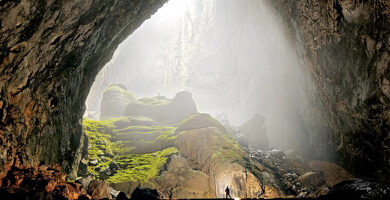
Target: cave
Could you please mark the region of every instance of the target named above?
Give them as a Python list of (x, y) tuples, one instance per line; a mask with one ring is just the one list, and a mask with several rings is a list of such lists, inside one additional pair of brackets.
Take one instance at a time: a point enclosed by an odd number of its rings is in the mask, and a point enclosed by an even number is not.
[[(43, 0), (0, 1), (0, 33), (1, 37), (0, 74), (0, 193), (15, 199), (29, 199), (28, 195), (33, 195), (32, 199), (72, 199), (89, 198), (87, 192), (81, 183), (73, 183), (86, 169), (84, 160), (93, 141), (85, 132), (86, 102), (95, 80), (102, 68), (115, 57), (114, 53), (129, 36), (133, 36), (138, 29), (173, 0), (115, 0), (111, 1), (89, 0), (55, 1)], [(280, 98), (290, 112), (274, 115), (269, 110), (265, 120), (284, 118), (284, 127), (297, 130), (290, 134), (276, 137), (280, 127), (277, 123), (269, 124), (270, 140), (273, 145), (285, 151), (292, 148), (301, 152), (301, 156), (311, 161), (318, 169), (297, 178), (304, 184), (307, 177), (314, 182), (320, 177), (329, 183), (328, 172), (337, 169), (343, 169), (353, 179), (332, 185), (324, 190), (316, 190), (320, 195), (309, 197), (336, 197), (344, 194), (351, 198), (389, 198), (390, 188), (388, 181), (390, 177), (390, 115), (389, 111), (390, 95), (389, 83), (390, 47), (390, 2), (385, 0), (368, 1), (363, 0), (298, 1), (278, 0), (249, 1), (227, 0), (215, 0), (217, 8), (227, 8), (233, 17), (228, 19), (234, 21), (243, 8), (260, 13), (256, 6), (264, 3), (267, 12), (273, 13), (276, 19), (269, 24), (280, 23), (280, 33), (291, 48), (292, 61), (300, 70), (297, 76), (287, 67), (278, 70), (287, 77), (285, 82), (271, 81), (269, 88), (286, 87), (292, 92)], [(246, 176), (253, 184), (245, 184), (244, 193), (231, 191), (233, 195), (243, 199), (249, 194), (257, 194), (257, 190), (268, 191), (267, 197), (308, 197), (292, 192), (287, 183), (280, 183), (280, 187), (271, 188), (272, 183), (262, 174), (275, 168), (275, 163), (264, 162), (258, 165), (252, 163), (250, 154), (242, 150), (238, 164), (225, 167), (236, 177)], [(163, 176), (168, 177), (171, 163), (191, 167), (183, 169), (197, 174), (198, 180), (209, 181), (207, 177), (213, 175), (224, 181), (226, 176), (218, 172), (219, 162), (207, 168), (208, 174), (201, 174), (202, 166), (186, 164), (185, 155), (192, 155), (190, 148), (213, 150), (204, 145), (193, 142), (193, 138), (180, 135), (177, 140), (182, 141), (177, 146), (182, 154), (171, 154)], [(227, 131), (220, 123), (207, 114), (198, 114), (181, 123), (175, 130), (190, 130), (191, 122), (208, 124), (205, 129), (190, 132), (195, 139), (213, 142), (205, 133)], [(187, 196), (190, 198), (205, 197), (223, 197), (225, 187), (216, 182), (205, 196)], [(269, 151), (275, 160), (285, 159), (287, 152)], [(189, 94), (184, 92), (176, 95), (170, 102), (176, 99), (189, 99)], [(267, 44), (268, 41), (252, 40), (242, 46), (246, 47), (260, 43)], [(207, 109), (207, 104), (195, 98), (200, 107)], [(256, 12), (252, 12), (252, 23), (257, 23)], [(239, 29), (243, 27), (225, 27), (225, 31)], [(221, 159), (229, 159), (230, 153), (222, 154)], [(226, 37), (237, 37), (242, 35), (227, 34)], [(97, 188), (106, 183), (96, 181)], [(257, 82), (249, 88), (256, 91)], [(257, 183), (261, 181), (269, 181), (269, 185)], [(244, 107), (250, 111), (258, 107)], [(226, 145), (232, 145), (231, 140), (226, 140)], [(196, 0), (200, 5), (206, 1)], [(251, 33), (248, 28), (243, 35)], [(285, 173), (294, 178), (296, 174)], [(234, 120), (243, 123), (240, 117)], [(247, 54), (257, 54), (248, 50)], [(220, 107), (230, 107), (230, 103)], [(261, 101), (255, 98), (254, 103)], [(138, 87), (141, 92), (145, 89)]]

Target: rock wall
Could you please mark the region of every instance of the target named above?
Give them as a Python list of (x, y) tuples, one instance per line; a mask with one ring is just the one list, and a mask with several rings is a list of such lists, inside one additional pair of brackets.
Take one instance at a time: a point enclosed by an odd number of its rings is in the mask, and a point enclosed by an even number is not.
[[(299, 1), (278, 0), (269, 1), (283, 19), (287, 28), (287, 33), (295, 46), (304, 63), (303, 68), (307, 75), (306, 79), (306, 89), (312, 108), (302, 112), (303, 123), (307, 131), (307, 149), (313, 156), (321, 158), (336, 159), (360, 176), (373, 177), (387, 179), (390, 174), (390, 155), (389, 112), (390, 94), (389, 90), (390, 38), (390, 2), (385, 0), (369, 1), (336, 0), (326, 1)], [(329, 156), (336, 152), (336, 157)]]
[(20, 0), (16, 1), (0, 1), (0, 8), (0, 81), (0, 180), (12, 166), (27, 165), (36, 165), (40, 163), (59, 163), (68, 172), (75, 176), (79, 159), (76, 155), (82, 147), (80, 140), (82, 134), (80, 122), (84, 109), (84, 103), (95, 76), (101, 67), (109, 61), (118, 44), (161, 6), (167, 0), (115, 0), (111, 1), (97, 0), (73, 0), (69, 1), (53, 0)]

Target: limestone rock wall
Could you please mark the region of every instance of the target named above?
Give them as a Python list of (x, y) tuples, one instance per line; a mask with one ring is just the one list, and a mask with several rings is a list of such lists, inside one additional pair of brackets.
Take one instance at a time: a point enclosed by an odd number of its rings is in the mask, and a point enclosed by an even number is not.
[(389, 100), (390, 28), (390, 2), (385, 0), (371, 1), (336, 0), (326, 1), (299, 1), (277, 0), (269, 1), (283, 19), (287, 28), (287, 33), (304, 63), (303, 69), (306, 73), (306, 92), (309, 97), (308, 101), (313, 107), (302, 112), (303, 123), (306, 129), (307, 149), (315, 157), (322, 158), (335, 159), (352, 169), (356, 175), (381, 178), (390, 177), (390, 167)]
[(84, 103), (95, 76), (99, 70), (111, 57), (118, 44), (141, 24), (146, 19), (160, 7), (167, 0), (114, 0), (110, 1), (100, 0), (73, 0), (69, 1), (55, 0), (20, 0), (16, 1), (0, 1), (0, 72), (0, 180), (12, 166), (25, 165), (36, 165), (40, 163), (58, 163), (67, 171), (75, 175), (79, 160), (75, 154), (80, 151), (82, 133), (80, 123), (84, 109)]

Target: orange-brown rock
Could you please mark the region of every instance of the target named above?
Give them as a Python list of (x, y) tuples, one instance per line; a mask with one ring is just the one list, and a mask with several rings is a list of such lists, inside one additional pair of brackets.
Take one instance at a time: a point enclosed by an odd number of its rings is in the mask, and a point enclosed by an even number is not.
[(3, 184), (0, 193), (0, 195), (6, 199), (25, 199), (29, 198), (34, 199), (65, 199), (74, 200), (78, 199), (80, 195), (82, 195), (87, 198), (90, 198), (85, 188), (81, 184), (66, 182), (66, 174), (57, 166), (50, 167), (44, 166), (40, 166), (35, 168), (31, 167), (25, 167), (21, 166), (21, 168), (12, 167), (8, 172), (6, 176), (2, 181)]
[(102, 180), (95, 180), (91, 182), (88, 187), (90, 193), (93, 199), (103, 199), (107, 198), (110, 199), (111, 197), (110, 190), (109, 192), (108, 184)]
[(160, 190), (171, 198), (210, 198), (215, 197), (212, 189), (209, 185), (209, 176), (205, 173), (201, 171), (191, 169), (185, 159), (181, 157), (173, 154), (170, 158), (170, 161), (167, 167), (167, 170), (162, 173), (158, 182), (160, 186)]

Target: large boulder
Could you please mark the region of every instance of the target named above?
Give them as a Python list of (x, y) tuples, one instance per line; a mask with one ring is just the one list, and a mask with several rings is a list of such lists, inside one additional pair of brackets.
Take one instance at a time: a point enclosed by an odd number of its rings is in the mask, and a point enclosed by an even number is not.
[(180, 132), (186, 130), (197, 129), (210, 127), (214, 127), (218, 129), (222, 132), (226, 132), (226, 130), (224, 126), (219, 122), (208, 114), (204, 113), (198, 113), (200, 114), (196, 114), (188, 116), (187, 118), (180, 123), (178, 128), (176, 131), (176, 132)]
[(139, 116), (148, 117), (158, 122), (163, 123), (172, 124), (176, 124), (183, 120), (186, 117), (191, 114), (197, 113), (197, 109), (191, 93), (186, 91), (176, 93), (176, 96), (172, 100), (168, 100), (155, 97), (153, 101), (142, 99), (138, 100), (137, 102), (133, 102), (128, 105), (127, 106), (124, 112), (124, 116)]
[(91, 195), (93, 199), (111, 199), (111, 195), (108, 184), (105, 181), (101, 180), (95, 180), (91, 182), (88, 187), (88, 190)]
[(88, 188), (89, 184), (93, 181), (93, 177), (91, 175), (81, 178), (78, 179), (74, 182), (81, 184), (86, 188)]
[(135, 99), (133, 95), (128, 91), (127, 90), (125, 86), (120, 84), (115, 84), (110, 86), (104, 91), (103, 98), (101, 104), (101, 112), (100, 119), (106, 119), (110, 118), (123, 116), (123, 112), (128, 104), (134, 101), (135, 101)]
[(260, 114), (255, 114), (252, 118), (238, 128), (243, 137), (245, 137), (249, 144), (255, 148), (260, 149), (264, 149), (268, 148), (269, 142), (265, 126), (265, 119), (264, 117), (259, 115)]
[(146, 117), (136, 116), (129, 116), (125, 117), (117, 118), (113, 123), (116, 129), (122, 129), (126, 128), (130, 126), (153, 126), (157, 124), (151, 119)]
[(244, 167), (237, 163), (229, 162), (225, 162), (217, 161), (216, 166), (212, 169), (213, 175), (213, 180), (215, 187), (216, 196), (219, 198), (223, 198), (225, 195), (224, 191), (226, 187), (230, 187), (230, 194), (234, 197), (240, 197), (257, 198), (264, 197), (269, 198), (276, 197), (280, 197), (280, 194), (273, 196), (261, 196), (264, 192), (259, 181), (249, 170), (244, 168)]
[(325, 178), (323, 173), (321, 172), (306, 172), (305, 174), (301, 175), (298, 179), (302, 184), (309, 187), (310, 186), (318, 187), (319, 186), (323, 185), (325, 182)]
[(158, 181), (162, 192), (169, 195), (168, 198), (210, 198), (214, 197), (214, 193), (212, 189), (209, 184), (209, 176), (205, 173), (201, 171), (191, 169), (188, 164), (186, 159), (176, 155), (172, 155), (165, 171), (161, 175)]
[[(195, 126), (183, 126), (187, 129), (182, 129), (176, 141), (176, 145), (184, 158), (186, 158), (191, 167), (207, 173), (210, 177), (209, 181), (210, 187), (214, 188), (215, 197), (221, 198), (224, 197), (224, 190), (228, 185), (231, 190), (231, 195), (234, 197), (242, 197), (255, 198), (264, 197), (268, 198), (275, 197), (283, 197), (284, 195), (277, 184), (271, 185), (265, 184), (269, 191), (276, 191), (271, 194), (262, 194), (263, 189), (259, 180), (254, 174), (255, 173), (261, 176), (260, 172), (258, 170), (254, 165), (255, 163), (250, 161), (249, 157), (245, 151), (241, 149), (237, 143), (233, 140), (227, 132), (223, 132), (217, 125), (208, 124), (207, 126), (200, 126), (199, 128), (195, 128)], [(186, 119), (182, 124), (188, 123)], [(250, 169), (245, 168), (250, 167)]]

